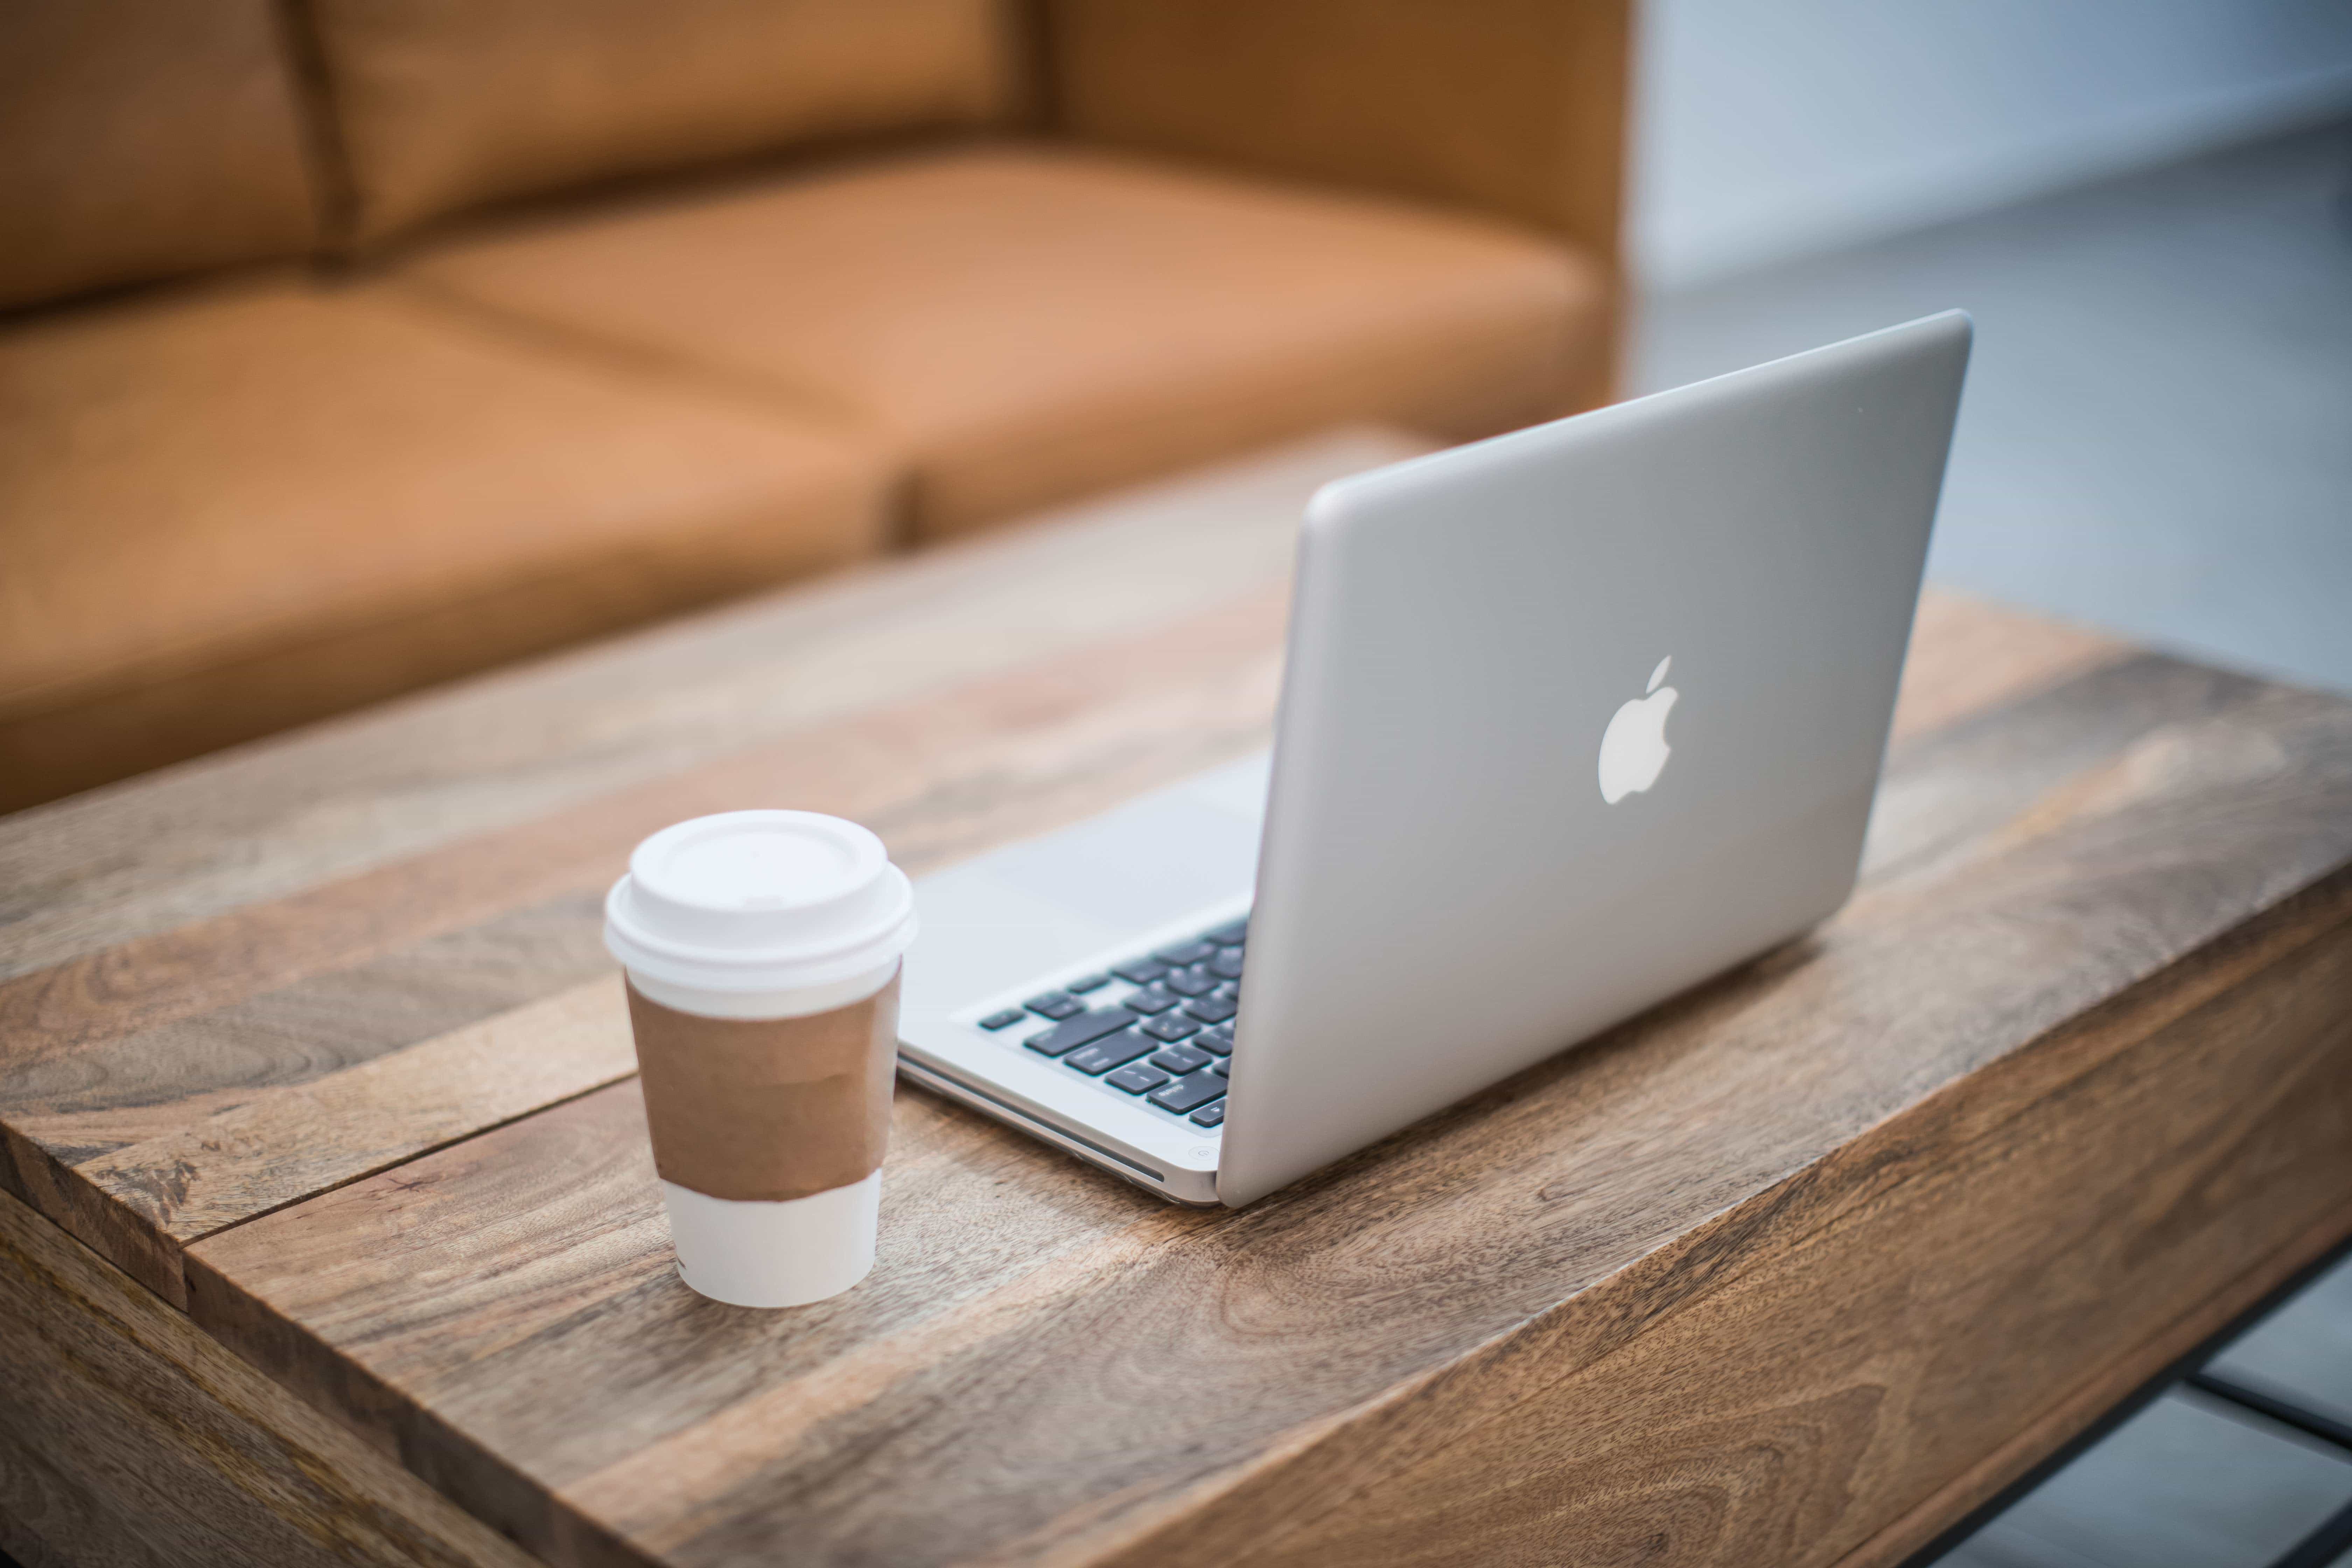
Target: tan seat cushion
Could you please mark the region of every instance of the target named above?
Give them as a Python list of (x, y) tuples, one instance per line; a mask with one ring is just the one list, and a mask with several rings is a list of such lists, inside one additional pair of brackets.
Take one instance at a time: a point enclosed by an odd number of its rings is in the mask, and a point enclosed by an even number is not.
[(1598, 267), (1552, 241), (1483, 221), (1379, 201), (1264, 185), (1081, 152), (1005, 147), (867, 164), (730, 194), (460, 243), (416, 258), (409, 275), (474, 303), (830, 403), (875, 425), (911, 454), (919, 531), (950, 534), (1055, 500), (1328, 423), (1370, 419), (1455, 437), (1481, 435), (1565, 411), (1594, 395), (1606, 368), (1604, 284)]
[(268, 0), (11, 0), (0, 5), (0, 309), (75, 293), (257, 258), (294, 257), (313, 242), (316, 222), (296, 111)]
[(27, 324), (0, 337), (0, 773), (8, 805), (273, 729), (533, 650), (875, 552), (893, 469), (870, 444), (759, 405), (457, 328), (379, 288), (326, 294), (273, 282)]
[(507, 199), (847, 137), (993, 124), (1009, 112), (1019, 92), (1009, 0), (309, 0), (299, 12), (315, 38), (351, 198), (350, 237), (365, 245), (447, 213)]

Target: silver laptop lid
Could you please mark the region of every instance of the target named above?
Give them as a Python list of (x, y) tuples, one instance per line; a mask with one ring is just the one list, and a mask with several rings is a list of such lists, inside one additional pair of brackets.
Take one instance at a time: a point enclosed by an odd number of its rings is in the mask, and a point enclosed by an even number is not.
[(1251, 1201), (1819, 921), (1850, 891), (1883, 753), (1970, 341), (1969, 320), (1957, 310), (1720, 378), (1332, 483), (1311, 504), (1304, 533), (1217, 1191), (1232, 1205)]

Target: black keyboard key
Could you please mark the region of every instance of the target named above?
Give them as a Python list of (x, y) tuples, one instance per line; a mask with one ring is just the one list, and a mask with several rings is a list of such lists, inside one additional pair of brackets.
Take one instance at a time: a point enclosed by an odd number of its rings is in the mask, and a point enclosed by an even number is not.
[(1208, 1069), (1220, 1077), (1230, 1079), (1230, 1058), (1215, 1059)]
[(1233, 1047), (1234, 1031), (1229, 1024), (1205, 1029), (1189, 1042), (1198, 1047), (1221, 1056), (1229, 1055)]
[(1220, 1125), (1224, 1118), (1226, 1102), (1221, 1099), (1193, 1112), (1189, 1119), (1192, 1122), (1205, 1128), (1213, 1128)]
[(992, 1015), (979, 1021), (979, 1027), (990, 1030), (1001, 1030), (1023, 1020), (1027, 1015), (1021, 1009), (1007, 1009)]
[(1136, 1031), (1129, 1030), (1096, 1041), (1064, 1058), (1065, 1064), (1085, 1073), (1097, 1075), (1125, 1065), (1155, 1049), (1159, 1042), (1145, 1037)]
[(1066, 982), (1063, 988), (1070, 993), (1080, 994), (1091, 992), (1109, 984), (1111, 976), (1103, 973), (1094, 973)]
[(1150, 1058), (1151, 1065), (1179, 1076), (1198, 1070), (1217, 1059), (1209, 1053), (1198, 1049), (1187, 1043), (1169, 1046)]
[(1048, 1056), (1057, 1056), (1117, 1032), (1139, 1021), (1137, 1016), (1121, 1007), (1112, 1007), (1069, 1019), (1024, 1041), (1027, 1047)]
[(1153, 951), (1152, 957), (1171, 966), (1183, 967), (1197, 963), (1210, 957), (1216, 951), (1213, 943), (1196, 940), (1191, 940)]
[(1202, 939), (1221, 947), (1238, 946), (1245, 942), (1249, 921), (1245, 916), (1202, 932)]
[(1024, 1005), (1028, 1010), (1053, 1020), (1068, 1019), (1086, 1010), (1085, 1004), (1064, 992), (1056, 990), (1028, 999)]
[(1139, 985), (1150, 984), (1167, 973), (1169, 966), (1149, 956), (1131, 960), (1113, 966), (1111, 972), (1115, 975)]
[(1185, 1005), (1184, 1012), (1205, 1024), (1222, 1024), (1233, 1018), (1237, 1011), (1236, 1005), (1233, 1001), (1211, 995), (1195, 998)]
[(1171, 973), (1160, 983), (1168, 990), (1182, 996), (1192, 997), (1204, 995), (1214, 990), (1219, 982), (1200, 969), (1189, 969)]
[(1181, 1040), (1196, 1032), (1202, 1027), (1199, 1022), (1180, 1013), (1170, 1013), (1153, 1018), (1140, 1027), (1142, 1032), (1160, 1041), (1171, 1042)]
[(1211, 994), (1223, 1000), (1237, 1002), (1240, 992), (1240, 986), (1232, 981), (1218, 986)]
[(1204, 965), (1209, 972), (1222, 980), (1237, 981), (1243, 976), (1245, 950), (1237, 948), (1221, 950)]
[(1150, 986), (1133, 993), (1122, 1001), (1121, 1005), (1135, 1013), (1147, 1015), (1161, 1013), (1177, 1005), (1179, 999), (1175, 994), (1157, 986)]
[(1103, 1081), (1131, 1094), (1142, 1094), (1169, 1082), (1170, 1075), (1157, 1068), (1140, 1063), (1133, 1063), (1108, 1074)]
[(1164, 1109), (1180, 1113), (1191, 1112), (1203, 1105), (1224, 1095), (1228, 1086), (1224, 1079), (1212, 1073), (1201, 1072), (1175, 1080), (1149, 1096), (1150, 1102)]

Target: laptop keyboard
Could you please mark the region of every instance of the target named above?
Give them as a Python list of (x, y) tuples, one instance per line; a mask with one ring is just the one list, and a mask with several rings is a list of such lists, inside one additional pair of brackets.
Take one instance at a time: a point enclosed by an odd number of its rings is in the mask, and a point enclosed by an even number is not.
[(1246, 944), (1247, 919), (1244, 916), (1114, 965), (1106, 973), (1088, 974), (978, 1021), (981, 1028), (1000, 1032), (1025, 1023), (1045, 1025), (1022, 1037), (1024, 1047), (1202, 1128), (1222, 1124), (1234, 1019)]

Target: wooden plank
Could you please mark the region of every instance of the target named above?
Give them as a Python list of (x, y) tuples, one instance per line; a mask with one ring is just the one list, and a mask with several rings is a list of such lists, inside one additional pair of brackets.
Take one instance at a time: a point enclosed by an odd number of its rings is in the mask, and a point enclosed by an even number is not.
[(295, 1089), (606, 975), (613, 966), (599, 940), (601, 896), (585, 891), (564, 894), (287, 987), (38, 1061), (13, 1050), (0, 1089), (0, 1115), (57, 1158), (77, 1166), (124, 1147), (184, 1131), (201, 1120), (278, 1090)]
[[(1199, 1539), (1307, 1560), (1411, 1547), (1404, 1523), (1375, 1541), (1346, 1531), (1368, 1477), (1431, 1509), (1475, 1480), (1436, 1457), (1508, 1430), (1508, 1410), (1558, 1388), (1524, 1448), (1560, 1425), (1591, 1424), (1591, 1486), (1651, 1519), (1695, 1510), (1665, 1561), (1769, 1561), (1816, 1533), (1841, 1551), (1869, 1539), (2053, 1403), (2095, 1359), (2083, 1326), (2121, 1290), (2168, 1321), (2347, 1200), (2343, 933), (2352, 847), (2352, 708), (2156, 658), (2108, 664), (1912, 739), (1895, 751), (1863, 895), (1818, 933), (1241, 1215), (1176, 1213), (915, 1093), (901, 1095), (877, 1276), (837, 1302), (773, 1318), (714, 1307), (672, 1279), (625, 1083), (198, 1242), (188, 1253), (192, 1311), (258, 1363), (394, 1447), (442, 1487), (556, 1562), (804, 1563), (1162, 1560)], [(1606, 1420), (1607, 1401), (1663, 1380), (1696, 1400), (1656, 1489), (1640, 1434)], [(1490, 1498), (1500, 1562), (1557, 1547), (1564, 1503), (1531, 1482), (1519, 1512)], [(1926, 1331), (2007, 1307), (2021, 1349), (1994, 1372)], [(1996, 1245), (2028, 1258), (2053, 1286), (2012, 1303), (1969, 1295)], [(2114, 1173), (2061, 1156), (2110, 1121), (2147, 1140)], [(1789, 1463), (1731, 1475), (1768, 1427)], [(1875, 1423), (1916, 1411), (1921, 1430), (1898, 1443)], [(1970, 1204), (1967, 1177), (2011, 1205)]]
[(299, 1085), (272, 1089), (172, 1132), (77, 1164), (75, 1172), (174, 1240), (184, 1243), (635, 1073), (635, 1064), (620, 976), (611, 973), (561, 994)]
[(415, 1568), (529, 1568), (536, 1562), (335, 1423), (302, 1404), (11, 1197), (0, 1194), (0, 1545), (28, 1561), (169, 1568), (205, 1563), (379, 1564)]
[(693, 767), (751, 745), (1207, 611), (1243, 585), (1282, 576), (1303, 503), (1323, 481), (1427, 450), (1427, 439), (1385, 429), (1342, 430), (1057, 510), (1024, 525), (764, 596), (567, 655), (530, 664), (0, 820), (0, 979), (15, 977), (247, 906), (275, 900)]

